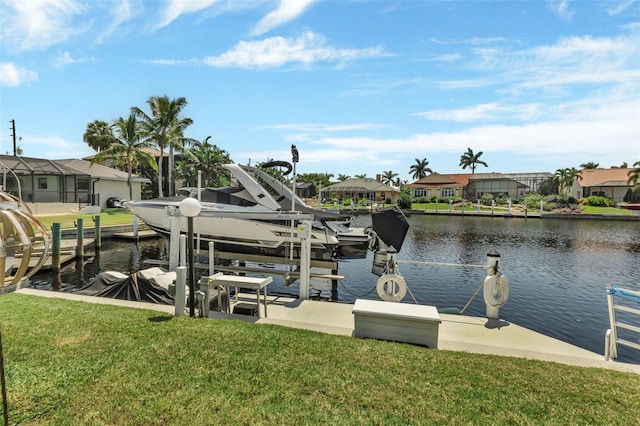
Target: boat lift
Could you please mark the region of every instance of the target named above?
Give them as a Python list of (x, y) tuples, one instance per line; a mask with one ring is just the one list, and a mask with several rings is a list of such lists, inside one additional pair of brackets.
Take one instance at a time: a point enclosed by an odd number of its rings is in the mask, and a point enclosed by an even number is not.
[[(296, 212), (255, 212), (255, 213), (243, 215), (244, 218), (256, 220), (269, 220), (292, 221), (297, 221), (298, 226), (291, 230), (291, 235), (283, 238), (287, 244), (300, 244), (300, 266), (299, 275), (300, 279), (299, 290), (299, 298), (304, 300), (309, 298), (311, 255), (311, 232), (313, 215)], [(169, 271), (174, 271), (179, 266), (180, 252), (180, 224), (182, 217), (179, 208), (172, 206), (167, 206), (167, 215), (170, 221), (169, 266)], [(201, 211), (194, 219), (195, 221), (199, 217), (212, 217), (217, 218), (232, 217), (236, 217), (238, 213), (228, 212)], [(213, 264), (214, 253), (211, 250), (209, 253), (210, 263)]]

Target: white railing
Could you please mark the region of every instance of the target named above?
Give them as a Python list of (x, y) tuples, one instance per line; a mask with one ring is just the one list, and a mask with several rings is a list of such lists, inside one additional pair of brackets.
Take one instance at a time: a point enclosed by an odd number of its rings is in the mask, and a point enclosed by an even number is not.
[[(617, 351), (618, 345), (626, 346), (638, 350), (640, 350), (640, 331), (640, 326), (629, 324), (616, 317), (616, 313), (621, 313), (621, 317), (626, 321), (631, 320), (640, 325), (640, 292), (616, 287), (613, 285), (607, 288), (607, 295), (610, 324), (611, 328), (607, 330), (605, 337), (605, 360), (615, 359), (618, 355)], [(637, 333), (636, 342), (620, 338), (618, 335), (618, 329), (623, 329), (633, 333)]]

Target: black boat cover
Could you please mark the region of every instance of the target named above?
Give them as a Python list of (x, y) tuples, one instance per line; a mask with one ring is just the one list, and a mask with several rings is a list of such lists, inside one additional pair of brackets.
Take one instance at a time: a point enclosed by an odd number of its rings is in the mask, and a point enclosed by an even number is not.
[(392, 247), (399, 253), (409, 228), (409, 224), (407, 218), (401, 210), (395, 206), (389, 208), (377, 211), (372, 213), (372, 225), (374, 230), (378, 236), (387, 246)]
[(165, 288), (155, 283), (154, 278), (150, 278), (140, 271), (129, 275), (111, 271), (106, 271), (100, 273), (87, 285), (76, 292), (76, 294), (114, 298), (115, 299), (136, 301), (170, 305), (174, 305), (174, 299)]

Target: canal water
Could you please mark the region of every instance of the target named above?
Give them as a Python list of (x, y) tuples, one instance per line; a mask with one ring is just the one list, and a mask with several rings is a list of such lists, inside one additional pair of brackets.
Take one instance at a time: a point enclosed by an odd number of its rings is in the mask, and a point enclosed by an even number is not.
[[(398, 260), (485, 265), (487, 252), (496, 251), (500, 254), (501, 271), (508, 277), (510, 285), (509, 300), (500, 310), (500, 318), (601, 354), (604, 352), (604, 335), (609, 326), (606, 291), (608, 285), (640, 291), (640, 223), (636, 221), (565, 219), (530, 219), (494, 217), (413, 215), (409, 217), (410, 227), (404, 245), (398, 255)], [(125, 273), (147, 267), (144, 259), (166, 259), (166, 244), (163, 239), (142, 240), (137, 244), (128, 241), (104, 240), (102, 250), (80, 262), (73, 263), (57, 276), (39, 275), (32, 279), (32, 286), (50, 288), (81, 287), (101, 271), (114, 270)], [(407, 264), (400, 263), (399, 269), (410, 289), (403, 302), (412, 303), (411, 293), (419, 303), (461, 309), (468, 303), (486, 275), (483, 269)], [(338, 302), (353, 303), (358, 298), (379, 300), (375, 287), (378, 277), (371, 273), (372, 257), (371, 252), (367, 258), (340, 262), (339, 273), (346, 278), (338, 283)], [(285, 286), (282, 278), (274, 274), (274, 282), (269, 287), (269, 294), (298, 295), (298, 285)], [(327, 280), (312, 280), (311, 295), (329, 299), (331, 295), (331, 282)], [(464, 311), (466, 315), (485, 316), (485, 306), (481, 290)], [(640, 363), (640, 351), (619, 347), (619, 361)], [(353, 226), (370, 225), (370, 215), (360, 215)]]

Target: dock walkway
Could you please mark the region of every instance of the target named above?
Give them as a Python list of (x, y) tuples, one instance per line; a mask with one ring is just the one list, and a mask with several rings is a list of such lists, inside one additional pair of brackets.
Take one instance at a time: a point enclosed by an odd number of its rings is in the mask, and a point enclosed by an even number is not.
[[(601, 355), (503, 320), (488, 320), (484, 318), (460, 315), (440, 314), (442, 321), (439, 330), (439, 350), (446, 350), (516, 357), (546, 361), (578, 366), (610, 369), (640, 374), (640, 365), (608, 361)], [(215, 311), (211, 312), (209, 317), (213, 319), (231, 319), (262, 324), (270, 324), (303, 329), (338, 335), (352, 336), (354, 331), (353, 304), (346, 304), (322, 301), (304, 300), (279, 296), (269, 296), (269, 318), (227, 314)], [(24, 288), (16, 292), (22, 294), (128, 307), (146, 309), (173, 314), (174, 306), (120, 300)]]

